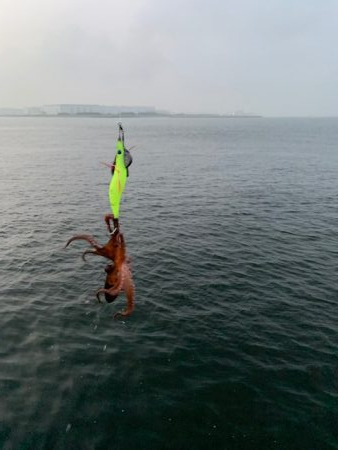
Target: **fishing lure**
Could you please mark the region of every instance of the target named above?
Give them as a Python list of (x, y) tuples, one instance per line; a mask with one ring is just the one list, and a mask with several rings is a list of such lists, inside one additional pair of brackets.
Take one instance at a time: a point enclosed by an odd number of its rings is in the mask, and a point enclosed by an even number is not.
[[(116, 146), (116, 154), (114, 164), (110, 166), (112, 169), (112, 176), (109, 187), (109, 200), (112, 212), (112, 214), (106, 215), (105, 219), (110, 233), (116, 233), (119, 229), (119, 215), (121, 198), (124, 191), (128, 174), (128, 168), (132, 162), (132, 158), (129, 152), (124, 145), (124, 131), (120, 122), (119, 124), (119, 134)], [(112, 232), (110, 225), (110, 221), (112, 218), (115, 229)]]

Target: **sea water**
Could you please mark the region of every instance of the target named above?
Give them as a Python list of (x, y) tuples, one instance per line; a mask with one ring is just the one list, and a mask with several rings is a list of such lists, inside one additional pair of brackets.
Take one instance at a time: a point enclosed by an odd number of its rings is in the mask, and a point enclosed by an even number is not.
[(111, 304), (97, 304), (94, 292), (104, 285), (106, 260), (90, 254), (84, 263), (80, 256), (88, 244), (78, 240), (65, 250), (63, 245), (75, 234), (88, 233), (104, 244), (109, 238), (102, 218), (109, 211), (108, 190), (110, 171), (101, 163), (114, 161), (117, 128), (115, 119), (83, 118), (0, 118), (0, 238), (1, 246), (0, 269), (0, 447), (6, 449), (185, 449), (317, 449), (338, 448), (338, 203), (338, 119), (221, 119), (128, 118), (123, 121), (127, 147), (132, 145), (133, 162), (120, 208), (120, 220), (132, 266), (136, 291), (135, 311), (129, 319), (113, 320), (113, 315), (125, 306), (124, 294)]

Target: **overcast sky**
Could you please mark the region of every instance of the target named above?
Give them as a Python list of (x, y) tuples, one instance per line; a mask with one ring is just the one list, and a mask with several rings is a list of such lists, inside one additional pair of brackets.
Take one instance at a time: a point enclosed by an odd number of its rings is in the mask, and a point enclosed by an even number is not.
[(52, 0), (0, 0), (0, 107), (21, 107), (57, 103), (90, 103), (108, 105), (146, 105), (177, 112), (206, 112), (225, 113), (240, 110), (269, 116), (338, 115), (338, 0)]

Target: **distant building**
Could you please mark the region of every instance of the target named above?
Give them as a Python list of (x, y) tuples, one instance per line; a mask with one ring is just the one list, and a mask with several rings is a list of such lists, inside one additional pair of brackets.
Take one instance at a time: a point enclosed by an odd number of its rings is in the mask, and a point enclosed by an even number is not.
[(42, 111), (46, 114), (51, 115), (60, 115), (65, 114), (69, 115), (99, 113), (99, 105), (89, 105), (67, 104), (54, 104), (52, 105), (45, 105), (41, 107)]
[(0, 116), (20, 116), (25, 114), (24, 110), (23, 109), (15, 108), (0, 108)]
[(115, 107), (118, 109), (118, 114), (154, 114), (157, 112), (156, 111), (155, 107), (143, 106), (119, 106)]
[(45, 115), (45, 114), (42, 109), (43, 108), (37, 107), (28, 107), (23, 109), (25, 115), (36, 116)]
[(89, 114), (100, 115), (108, 115), (131, 114), (152, 114), (156, 113), (156, 109), (154, 107), (142, 106), (107, 106), (91, 104), (54, 104), (52, 105), (45, 105), (40, 108), (44, 114), (51, 115), (84, 115)]

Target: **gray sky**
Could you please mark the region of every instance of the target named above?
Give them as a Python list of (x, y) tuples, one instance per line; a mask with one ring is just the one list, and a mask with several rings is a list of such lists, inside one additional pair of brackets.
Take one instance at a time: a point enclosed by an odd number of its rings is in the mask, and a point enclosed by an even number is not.
[(79, 0), (0, 0), (0, 107), (18, 107), (56, 103), (90, 103), (110, 105), (148, 105), (177, 112), (208, 112), (223, 113), (239, 110), (275, 116), (326, 115), (338, 115), (338, 0)]

